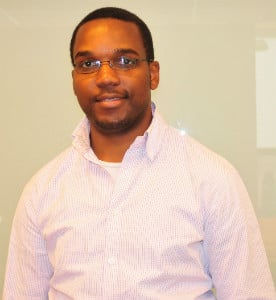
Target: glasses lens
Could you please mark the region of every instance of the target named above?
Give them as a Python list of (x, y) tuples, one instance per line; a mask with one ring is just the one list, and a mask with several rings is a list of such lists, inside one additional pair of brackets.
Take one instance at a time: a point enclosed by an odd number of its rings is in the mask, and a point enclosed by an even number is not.
[(82, 74), (97, 72), (101, 64), (100, 61), (94, 60), (85, 60), (85, 61), (77, 63), (76, 64), (75, 68), (78, 73), (84, 73)]
[(137, 63), (137, 59), (125, 57), (126, 56), (122, 56), (122, 57), (115, 58), (112, 63), (113, 67), (117, 69), (123, 70), (127, 70), (135, 68)]

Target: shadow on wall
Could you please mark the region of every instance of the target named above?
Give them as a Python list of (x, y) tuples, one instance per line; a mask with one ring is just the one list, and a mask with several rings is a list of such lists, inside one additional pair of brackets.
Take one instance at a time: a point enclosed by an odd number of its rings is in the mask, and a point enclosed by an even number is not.
[(263, 149), (258, 151), (258, 189), (257, 208), (258, 214), (262, 217), (276, 217), (276, 149)]
[(272, 273), (275, 283), (276, 281), (276, 235), (272, 233), (275, 231), (276, 227), (276, 149), (262, 149), (258, 151), (258, 189), (257, 210), (258, 218), (267, 254), (271, 268)]

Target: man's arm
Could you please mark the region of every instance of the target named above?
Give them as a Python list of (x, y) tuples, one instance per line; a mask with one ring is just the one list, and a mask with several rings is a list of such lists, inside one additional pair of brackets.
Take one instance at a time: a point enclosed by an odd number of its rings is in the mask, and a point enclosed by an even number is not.
[(36, 196), (35, 189), (30, 186), (27, 186), (20, 200), (14, 217), (10, 240), (3, 294), (3, 300), (12, 299), (29, 300), (40, 299), (48, 299), (49, 281), (52, 273), (51, 266), (49, 262), (44, 241), (37, 224), (37, 213), (32, 206), (32, 200)]
[(276, 296), (274, 287), (265, 252), (261, 235), (256, 217), (247, 192), (238, 174), (234, 171), (228, 174), (217, 183), (216, 187), (212, 192), (212, 208), (206, 220), (206, 238), (204, 245), (209, 262), (209, 268), (216, 290), (217, 298), (222, 300), (247, 299), (275, 300)]

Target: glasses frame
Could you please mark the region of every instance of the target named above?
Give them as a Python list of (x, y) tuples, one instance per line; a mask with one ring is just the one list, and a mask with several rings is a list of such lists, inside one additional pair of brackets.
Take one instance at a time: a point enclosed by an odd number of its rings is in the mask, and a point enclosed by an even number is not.
[(126, 65), (122, 65), (122, 67), (119, 65), (114, 64), (114, 60), (116, 59), (104, 60), (90, 60), (97, 64), (97, 69), (96, 67), (95, 70), (87, 68), (87, 71), (80, 71), (80, 68), (77, 67), (85, 62), (75, 63), (74, 64), (74, 70), (79, 74), (92, 74), (97, 73), (104, 64), (108, 64), (111, 69), (119, 71), (127, 71), (136, 68), (138, 63), (141, 62), (149, 62), (147, 63), (153, 62), (153, 59), (141, 58), (134, 58), (136, 59), (125, 57), (133, 62), (131, 63), (133, 64)]

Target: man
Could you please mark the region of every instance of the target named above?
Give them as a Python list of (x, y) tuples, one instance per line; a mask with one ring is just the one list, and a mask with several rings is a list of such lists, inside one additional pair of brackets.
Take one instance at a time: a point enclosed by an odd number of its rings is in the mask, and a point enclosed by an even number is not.
[(155, 59), (150, 32), (144, 22), (130, 12), (116, 8), (102, 8), (91, 13), (81, 21), (74, 31), (71, 42), (72, 72), (74, 91), (86, 116), (74, 132), (73, 145), (38, 172), (26, 187), (18, 205), (12, 229), (4, 290), (4, 299), (140, 299), (220, 299), (224, 300), (247, 299), (276, 299), (275, 293), (258, 225), (246, 191), (237, 173), (227, 162), (186, 135), (182, 136), (162, 120), (151, 100), (151, 90), (156, 89), (159, 81), (159, 64)]

